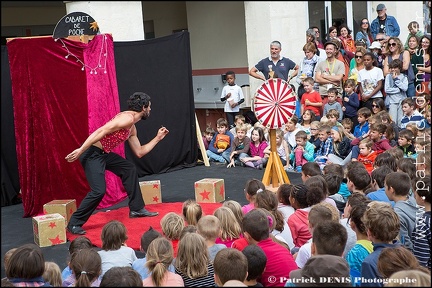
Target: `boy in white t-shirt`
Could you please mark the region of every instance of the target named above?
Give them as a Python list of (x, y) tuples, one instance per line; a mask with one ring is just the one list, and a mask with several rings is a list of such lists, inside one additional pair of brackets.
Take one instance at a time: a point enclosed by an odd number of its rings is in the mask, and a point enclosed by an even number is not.
[(225, 102), (224, 111), (226, 113), (226, 117), (229, 125), (229, 130), (235, 126), (235, 117), (239, 112), (240, 104), (244, 103), (244, 96), (241, 87), (235, 84), (235, 72), (229, 70), (226, 74), (226, 81), (228, 85), (224, 86), (221, 95), (220, 101)]

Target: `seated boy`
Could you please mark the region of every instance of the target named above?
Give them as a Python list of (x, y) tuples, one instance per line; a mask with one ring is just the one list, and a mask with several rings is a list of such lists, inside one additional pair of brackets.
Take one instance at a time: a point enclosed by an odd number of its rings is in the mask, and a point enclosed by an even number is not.
[(321, 143), (316, 155), (315, 161), (319, 164), (321, 169), (324, 167), (327, 160), (327, 155), (333, 153), (334, 151), (333, 142), (330, 132), (331, 134), (331, 127), (327, 125), (324, 125), (319, 128), (318, 133), (318, 137), (321, 141)]
[(417, 154), (414, 145), (413, 146), (415, 139), (413, 132), (409, 129), (405, 129), (399, 132), (398, 146), (403, 152), (405, 157), (407, 157), (416, 158)]
[(415, 103), (413, 98), (409, 97), (407, 98), (406, 98), (401, 102), (402, 108), (404, 115), (401, 120), (400, 126), (398, 127), (402, 130), (405, 129), (407, 124), (411, 122), (414, 122), (417, 126), (419, 130), (423, 130), (425, 128), (426, 122), (424, 117), (415, 107)]
[(243, 253), (238, 250), (234, 248), (227, 248), (218, 252), (215, 257), (213, 262), (215, 283), (216, 283), (218, 287), (226, 286), (229, 287), (234, 286), (238, 286), (247, 287), (243, 282), (245, 281), (247, 275), (248, 267), (248, 262), (246, 257)]
[(224, 244), (216, 244), (216, 238), (220, 237), (221, 231), (221, 227), (220, 220), (216, 216), (212, 215), (206, 215), (201, 217), (197, 225), (197, 233), (204, 237), (208, 250), (210, 259), (213, 261), (217, 253), (221, 250), (227, 248)]
[(377, 264), (378, 262), (378, 258), (382, 250), (387, 247), (395, 247), (401, 244), (395, 240), (399, 233), (400, 229), (400, 222), (399, 217), (390, 204), (379, 201), (372, 201), (368, 206), (363, 216), (362, 220), (366, 229), (369, 240), (372, 242), (373, 248), (373, 252), (368, 255), (364, 260), (361, 267), (361, 272), (362, 282), (361, 287), (383, 287), (383, 280), (378, 272)]
[(233, 149), (232, 149), (230, 157), (230, 161), (227, 167), (227, 168), (231, 167), (235, 167), (237, 165), (244, 166), (242, 161), (240, 161), (240, 159), (245, 157), (249, 157), (250, 144), (251, 140), (247, 135), (246, 137), (247, 131), (247, 126), (244, 124), (239, 124), (234, 128), (236, 131), (236, 135), (234, 139)]
[(393, 172), (389, 174), (385, 177), (385, 192), (390, 201), (395, 201), (394, 210), (398, 215), (400, 220), (400, 227), (399, 238), (401, 242), (407, 248), (412, 251), (413, 247), (412, 240), (412, 233), (414, 229), (416, 220), (416, 214), (418, 210), (416, 204), (408, 200), (411, 187), (411, 179), (407, 173), (397, 171), (399, 172)]
[(248, 261), (248, 274), (246, 279), (244, 282), (247, 286), (252, 287), (263, 287), (263, 285), (256, 280), (261, 277), (262, 273), (263, 273), (267, 262), (267, 258), (263, 250), (257, 245), (252, 244), (245, 247), (242, 252), (246, 257)]
[(209, 148), (206, 152), (208, 157), (210, 161), (214, 161), (219, 162), (227, 165), (230, 161), (230, 156), (231, 152), (234, 142), (234, 136), (228, 129), (228, 121), (224, 118), (219, 118), (217, 121), (217, 132), (209, 144)]

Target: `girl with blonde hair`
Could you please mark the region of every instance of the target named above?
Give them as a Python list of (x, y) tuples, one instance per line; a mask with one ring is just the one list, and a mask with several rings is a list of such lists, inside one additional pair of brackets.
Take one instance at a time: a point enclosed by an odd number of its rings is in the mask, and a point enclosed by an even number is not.
[(237, 220), (233, 212), (227, 207), (222, 206), (216, 209), (213, 214), (218, 218), (221, 224), (221, 228), (222, 232), (220, 237), (216, 239), (216, 244), (224, 244), (228, 247), (231, 247), (232, 243), (236, 240), (242, 237), (242, 233), (241, 224)]
[(169, 271), (168, 268), (172, 263), (174, 258), (174, 251), (172, 246), (169, 240), (163, 237), (153, 240), (149, 245), (146, 255), (147, 262), (145, 264), (151, 274), (147, 278), (143, 279), (143, 287), (184, 287), (184, 283), (182, 277), (179, 275)]
[(328, 155), (328, 159), (327, 164), (332, 163), (338, 164), (343, 166), (347, 164), (351, 159), (351, 141), (345, 134), (345, 129), (335, 126), (331, 128), (331, 134), (333, 142), (334, 153)]
[(240, 203), (234, 200), (228, 200), (224, 202), (222, 206), (231, 209), (235, 216), (239, 224), (241, 225), (243, 217), (243, 215), (242, 208)]
[(182, 205), (182, 214), (188, 225), (194, 225), (196, 226), (200, 218), (202, 217), (203, 213), (201, 205), (196, 202), (196, 201), (192, 199), (187, 199), (189, 200), (184, 201)]
[[(185, 287), (213, 287), (215, 286), (213, 265), (210, 260), (205, 240), (199, 233), (188, 233), (183, 237), (178, 246), (178, 254), (175, 260), (175, 272), (182, 277)], [(232, 213), (227, 207), (227, 209)]]
[(45, 281), (50, 283), (52, 287), (61, 287), (62, 285), (61, 271), (59, 266), (57, 263), (50, 261), (45, 261), (45, 270), (43, 274), (43, 277)]

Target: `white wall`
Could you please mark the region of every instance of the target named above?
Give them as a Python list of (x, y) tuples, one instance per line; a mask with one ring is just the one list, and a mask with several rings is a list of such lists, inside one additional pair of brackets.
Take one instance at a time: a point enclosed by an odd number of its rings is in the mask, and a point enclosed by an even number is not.
[(142, 1), (143, 10), (143, 14), (144, 20), (153, 20), (154, 24), (155, 33), (155, 37), (159, 37), (168, 35), (172, 34), (172, 31), (175, 30), (188, 28), (187, 20), (186, 5), (185, 1)]
[(67, 14), (74, 12), (84, 12), (91, 16), (98, 24), (101, 33), (108, 33), (113, 36), (113, 40), (117, 42), (124, 41), (133, 41), (144, 40), (144, 26), (141, 1), (126, 1), (122, 2), (118, 1), (67, 1), (66, 6)]
[(192, 69), (209, 69), (233, 67), (247, 67), (247, 52), (245, 26), (244, 6), (242, 1), (225, 2), (219, 1), (202, 1), (194, 2), (186, 1), (188, 26), (191, 38)]
[[(248, 55), (248, 65), (250, 69), (262, 59), (266, 57), (270, 56), (270, 43), (274, 40), (280, 41), (282, 45), (281, 55), (290, 59), (297, 63), (305, 56), (302, 49), (306, 41), (305, 32), (308, 28), (307, 9), (307, 1), (289, 2), (280, 2), (270, 1), (266, 2), (256, 1), (245, 1), (245, 8), (246, 30)], [(252, 95), (263, 82), (250, 76), (250, 89)], [(291, 84), (296, 83), (293, 80)]]

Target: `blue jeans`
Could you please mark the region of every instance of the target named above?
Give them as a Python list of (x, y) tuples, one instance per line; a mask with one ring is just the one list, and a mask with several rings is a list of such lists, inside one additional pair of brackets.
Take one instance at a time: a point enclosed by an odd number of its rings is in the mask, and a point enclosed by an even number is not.
[(206, 150), (206, 153), (209, 158), (209, 160), (213, 160), (217, 162), (225, 163), (229, 163), (230, 161), (230, 151), (226, 151), (226, 150), (220, 154), (212, 152), (211, 150)]
[(409, 83), (408, 86), (408, 90), (406, 92), (407, 96), (410, 97), (414, 97), (416, 95), (416, 91), (414, 81), (413, 83)]

